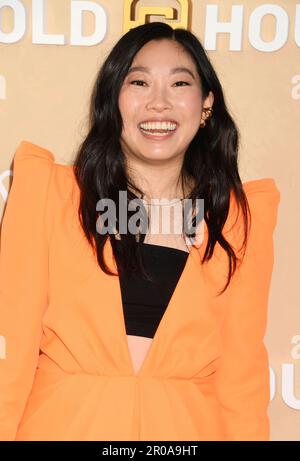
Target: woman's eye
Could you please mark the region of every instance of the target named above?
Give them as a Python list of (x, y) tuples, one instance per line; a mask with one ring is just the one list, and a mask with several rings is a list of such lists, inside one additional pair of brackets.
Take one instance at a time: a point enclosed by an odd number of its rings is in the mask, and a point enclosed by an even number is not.
[[(132, 84), (139, 83), (143, 83), (141, 84), (145, 83), (144, 81), (140, 80), (136, 80), (129, 82)], [(183, 81), (179, 81), (174, 84), (176, 85), (178, 84), (191, 85), (187, 82)], [(141, 85), (136, 85), (139, 86)], [(178, 85), (181, 86), (183, 85)]]
[[(176, 82), (176, 84), (179, 83), (184, 83), (186, 85), (191, 85), (187, 82), (183, 81), (178, 81), (180, 82)], [(181, 86), (181, 85), (180, 84), (180, 86)]]
[[(133, 84), (137, 82), (141, 83), (139, 82), (144, 83), (146, 83), (140, 80), (134, 80), (136, 81), (132, 81), (129, 83)], [(139, 86), (141, 85), (136, 85)]]

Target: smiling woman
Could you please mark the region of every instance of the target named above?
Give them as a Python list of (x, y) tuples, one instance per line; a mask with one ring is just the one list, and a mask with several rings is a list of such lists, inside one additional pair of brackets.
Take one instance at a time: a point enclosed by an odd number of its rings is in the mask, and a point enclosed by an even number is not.
[[(136, 27), (120, 38), (99, 70), (91, 98), (89, 131), (78, 150), (74, 165), (57, 165), (53, 153), (28, 141), (22, 141), (15, 155), (13, 180), (2, 224), (0, 268), (0, 330), (7, 352), (0, 364), (0, 440), (196, 440), (269, 440), (268, 406), (270, 397), (268, 356), (263, 340), (265, 334), (269, 291), (274, 258), (273, 237), (280, 194), (272, 177), (242, 184), (238, 170), (238, 130), (227, 109), (219, 80), (199, 40), (189, 31), (154, 22)], [(190, 200), (193, 226), (179, 225), (179, 232), (147, 232), (149, 216), (155, 209), (152, 199), (168, 199), (181, 209), (179, 216), (185, 215), (184, 199)], [(107, 232), (98, 232), (97, 221), (105, 218), (105, 210), (96, 207), (102, 199), (113, 205), (117, 222), (109, 222)], [(135, 226), (134, 205), (146, 199), (147, 207), (141, 207), (140, 224)], [(199, 225), (197, 208), (198, 200), (204, 200), (204, 208)], [(125, 209), (126, 217), (119, 215)], [(120, 192), (126, 196), (119, 200)]]
[[(158, 178), (162, 167), (168, 162), (168, 170), (178, 171), (184, 155), (189, 145), (199, 129), (203, 107), (211, 107), (213, 103), (213, 95), (211, 91), (207, 97), (203, 98), (200, 78), (197, 71), (195, 63), (188, 52), (177, 41), (166, 39), (150, 41), (136, 54), (122, 86), (119, 97), (119, 106), (123, 122), (123, 131), (121, 137), (121, 146), (127, 161), (128, 168), (135, 171), (136, 180), (143, 175), (141, 170), (147, 160), (152, 167), (147, 176), (149, 184), (156, 184), (155, 193), (160, 195), (166, 192), (161, 188), (157, 189)], [(169, 185), (165, 191), (169, 193)], [(159, 166), (154, 164), (159, 160)], [(138, 160), (142, 158), (143, 162)]]

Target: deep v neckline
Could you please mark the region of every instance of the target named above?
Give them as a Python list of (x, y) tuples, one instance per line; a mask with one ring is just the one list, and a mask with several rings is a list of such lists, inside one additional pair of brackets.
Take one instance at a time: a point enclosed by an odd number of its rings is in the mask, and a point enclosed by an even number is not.
[[(116, 309), (117, 311), (120, 329), (120, 333), (123, 347), (126, 352), (128, 367), (127, 367), (131, 376), (138, 377), (142, 376), (146, 374), (153, 355), (159, 344), (162, 333), (167, 327), (174, 310), (178, 307), (177, 299), (179, 291), (188, 285), (190, 271), (191, 269), (192, 258), (197, 250), (192, 245), (187, 256), (185, 264), (174, 290), (153, 337), (142, 363), (137, 372), (135, 370), (127, 339), (126, 327), (124, 315), (122, 296), (119, 273), (116, 265), (114, 261), (114, 271), (117, 275), (113, 276), (113, 281), (117, 296), (117, 304)], [(114, 260), (113, 256), (112, 246), (109, 238), (106, 242), (107, 255), (111, 261)]]

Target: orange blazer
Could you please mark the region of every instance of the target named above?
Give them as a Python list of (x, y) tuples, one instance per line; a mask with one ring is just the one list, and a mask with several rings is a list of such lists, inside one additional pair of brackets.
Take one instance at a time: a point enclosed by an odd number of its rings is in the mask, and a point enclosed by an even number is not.
[[(224, 287), (227, 274), (227, 255), (217, 243), (213, 258), (202, 266), (200, 261), (207, 243), (208, 233), (205, 225), (203, 245), (192, 248), (181, 276), (161, 321), (139, 372), (134, 372), (126, 337), (119, 278), (105, 274), (97, 264), (96, 258), (81, 229), (77, 214), (79, 195), (72, 165), (58, 164), (50, 151), (28, 141), (21, 141), (14, 158), (13, 179), (1, 228), (0, 289), (0, 440), (141, 440), (145, 441), (208, 440), (269, 440), (270, 432), (268, 410), (270, 391), (268, 354), (263, 341), (266, 329), (269, 291), (273, 266), (273, 233), (276, 223), (280, 193), (271, 177), (243, 183), (252, 214), (252, 226), (246, 255), (225, 293), (218, 297), (216, 292)], [(241, 244), (242, 230), (240, 217), (234, 226), (236, 208), (232, 202), (223, 233), (236, 250)], [(111, 245), (108, 239), (105, 248), (105, 258), (112, 269), (117, 273)]]

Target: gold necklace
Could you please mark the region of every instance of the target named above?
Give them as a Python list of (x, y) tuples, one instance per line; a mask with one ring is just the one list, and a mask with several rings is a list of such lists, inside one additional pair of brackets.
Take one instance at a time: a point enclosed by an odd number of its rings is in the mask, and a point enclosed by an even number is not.
[[(174, 205), (180, 202), (183, 202), (181, 201), (185, 199), (179, 199), (175, 202), (172, 201), (175, 199), (172, 199), (169, 201), (173, 203), (164, 204), (158, 203), (160, 204), (147, 202), (143, 199), (142, 199), (145, 204), (149, 206), (169, 206), (169, 207)], [(155, 200), (160, 200), (158, 199), (152, 199)]]

